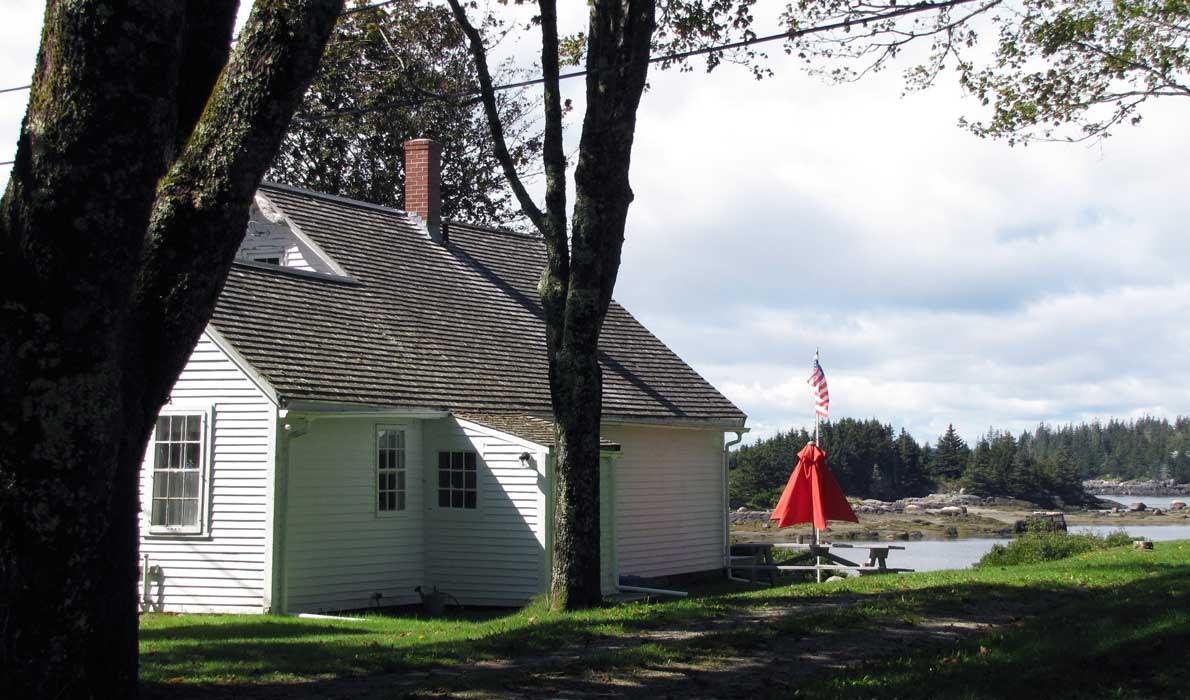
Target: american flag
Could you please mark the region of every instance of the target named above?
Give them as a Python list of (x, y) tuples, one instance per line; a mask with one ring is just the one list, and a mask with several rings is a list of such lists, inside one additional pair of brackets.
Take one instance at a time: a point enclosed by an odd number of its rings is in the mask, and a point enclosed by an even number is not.
[(824, 418), (829, 418), (829, 393), (826, 380), (825, 375), (819, 363), (818, 353), (816, 352), (814, 360), (813, 370), (806, 382), (811, 386), (816, 399), (816, 403), (815, 408), (816, 414)]

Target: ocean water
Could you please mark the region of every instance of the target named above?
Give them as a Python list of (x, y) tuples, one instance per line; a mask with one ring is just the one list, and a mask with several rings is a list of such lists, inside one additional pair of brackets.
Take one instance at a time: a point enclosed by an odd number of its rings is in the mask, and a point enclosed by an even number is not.
[[(887, 563), (889, 567), (910, 568), (920, 571), (932, 571), (967, 568), (973, 565), (996, 544), (1005, 544), (1011, 540), (1002, 538), (968, 538), (947, 540), (924, 540), (905, 542), (849, 542), (858, 549), (849, 551), (842, 548), (835, 550), (839, 556), (860, 563), (867, 558), (867, 552), (859, 547), (870, 546), (886, 546), (893, 544), (905, 546), (905, 550), (893, 550), (889, 552)], [(1134, 537), (1142, 537), (1156, 541), (1190, 539), (1190, 525), (1143, 525), (1139, 526), (1077, 526), (1069, 529), (1074, 533), (1093, 533), (1101, 536), (1122, 529)]]

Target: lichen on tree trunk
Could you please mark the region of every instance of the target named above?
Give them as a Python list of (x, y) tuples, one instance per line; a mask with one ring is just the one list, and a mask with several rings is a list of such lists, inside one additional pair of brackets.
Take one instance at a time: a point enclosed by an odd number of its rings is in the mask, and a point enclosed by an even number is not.
[(0, 428), (0, 687), (8, 697), (133, 697), (137, 689), (137, 614), (135, 599), (139, 468), (153, 420), (205, 325), (242, 236), (251, 197), (316, 66), (342, 0), (260, 0), (229, 63), (227, 57), (236, 7), (234, 0), (96, 2), (49, 2), (39, 59), (10, 182), (0, 205)]

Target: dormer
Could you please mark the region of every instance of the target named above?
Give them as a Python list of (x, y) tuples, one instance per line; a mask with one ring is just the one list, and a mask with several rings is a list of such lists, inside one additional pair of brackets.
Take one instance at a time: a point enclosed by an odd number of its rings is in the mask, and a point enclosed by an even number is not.
[(293, 222), (261, 192), (257, 192), (251, 209), (246, 233), (235, 258), (237, 262), (273, 265), (283, 268), (341, 276), (347, 276), (346, 272), (315, 243), (303, 234), (298, 226)]

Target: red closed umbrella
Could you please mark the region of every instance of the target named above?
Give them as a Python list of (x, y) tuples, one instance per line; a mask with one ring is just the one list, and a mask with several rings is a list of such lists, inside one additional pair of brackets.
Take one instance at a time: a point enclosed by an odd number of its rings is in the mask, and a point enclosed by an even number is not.
[(770, 520), (776, 520), (778, 529), (801, 523), (812, 523), (817, 530), (826, 529), (828, 520), (859, 521), (826, 463), (826, 453), (813, 443), (808, 443), (798, 454), (799, 459), (779, 501), (770, 516)]

